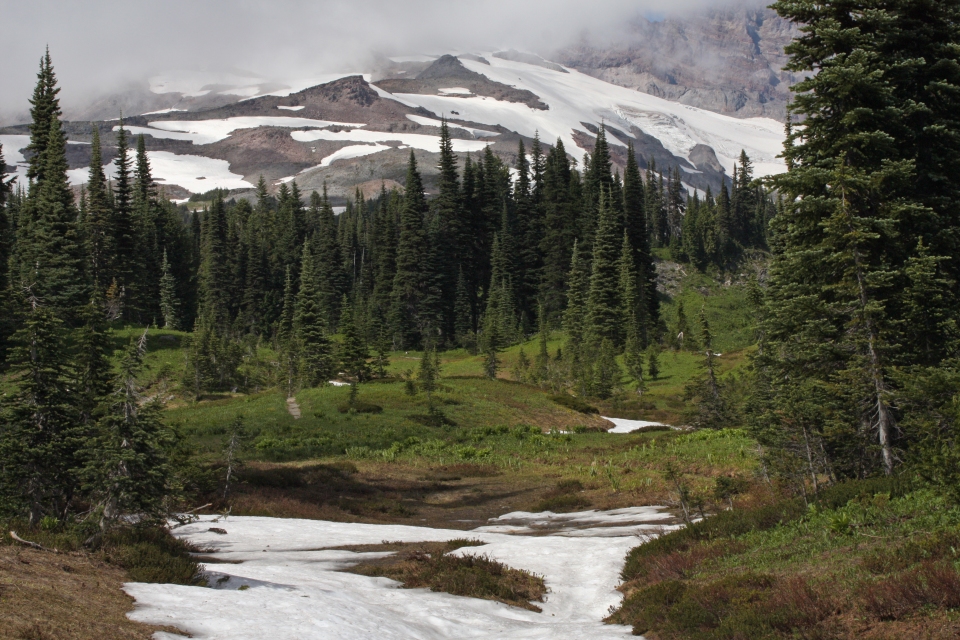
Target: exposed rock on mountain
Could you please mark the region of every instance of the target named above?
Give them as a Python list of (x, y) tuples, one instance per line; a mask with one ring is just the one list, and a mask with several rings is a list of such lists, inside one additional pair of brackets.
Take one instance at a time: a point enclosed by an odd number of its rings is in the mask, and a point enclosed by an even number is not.
[[(522, 103), (536, 109), (546, 110), (548, 106), (539, 99), (537, 95), (530, 91), (517, 88), (491, 80), (485, 76), (467, 69), (458, 58), (451, 55), (443, 55), (413, 79), (394, 78), (376, 81), (377, 86), (391, 93), (438, 94), (470, 96), (469, 95), (483, 96), (508, 102)], [(548, 64), (534, 56), (542, 64)]]
[(583, 44), (561, 50), (554, 56), (557, 61), (605, 81), (685, 104), (738, 117), (764, 116), (783, 120), (790, 95), (789, 87), (800, 80), (800, 76), (781, 70), (787, 59), (782, 49), (798, 34), (796, 26), (780, 18), (772, 10), (746, 5), (735, 8), (715, 9), (682, 18), (670, 17), (662, 21), (642, 20), (633, 25), (629, 39), (616, 45), (597, 45)]

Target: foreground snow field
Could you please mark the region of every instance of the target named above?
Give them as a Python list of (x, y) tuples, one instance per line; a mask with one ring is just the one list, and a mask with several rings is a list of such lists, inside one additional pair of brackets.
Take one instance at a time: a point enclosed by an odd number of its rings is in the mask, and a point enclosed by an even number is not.
[[(672, 517), (662, 508), (644, 507), (578, 514), (512, 513), (493, 521), (500, 525), (470, 532), (398, 525), (381, 525), (254, 517), (232, 517), (212, 525), (212, 517), (175, 530), (175, 534), (214, 552), (220, 563), (206, 565), (213, 588), (137, 583), (126, 584), (126, 591), (137, 600), (130, 617), (141, 622), (178, 627), (199, 639), (247, 640), (378, 639), (409, 638), (432, 640), (463, 638), (520, 638), (534, 640), (631, 638), (629, 627), (605, 625), (602, 620), (621, 597), (615, 589), (626, 553), (640, 542), (676, 525), (663, 525)], [(484, 546), (460, 549), (458, 553), (486, 554), (513, 567), (544, 575), (549, 592), (539, 614), (491, 601), (431, 592), (425, 589), (402, 589), (394, 580), (367, 577), (338, 571), (362, 560), (387, 554), (341, 551), (330, 547), (398, 541), (442, 541), (465, 537), (483, 540)], [(534, 530), (547, 535), (522, 535), (493, 532), (490, 528), (528, 533)], [(173, 640), (181, 636), (158, 632), (157, 639)], [(226, 535), (209, 532), (211, 526), (226, 529)]]

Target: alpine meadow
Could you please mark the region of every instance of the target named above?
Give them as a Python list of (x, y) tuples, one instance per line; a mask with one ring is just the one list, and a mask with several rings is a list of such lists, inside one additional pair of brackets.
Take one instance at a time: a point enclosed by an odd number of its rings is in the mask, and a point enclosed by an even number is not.
[[(960, 638), (960, 0), (780, 0), (771, 5), (719, 0), (630, 7), (603, 1), (578, 38), (564, 42), (567, 17), (550, 22), (555, 43), (495, 50), (474, 43), (512, 39), (503, 6), (484, 1), (485, 17), (457, 7), (450, 18), (483, 24), (450, 54), (449, 33), (416, 41), (428, 26), (399, 17), (389, 32), (410, 31), (402, 51), (388, 38), (348, 66), (336, 35), (304, 57), (331, 56), (297, 78), (238, 70), (170, 71), (121, 89), (73, 86), (77, 62), (56, 59), (95, 50), (51, 35), (23, 115), (0, 117), (0, 640), (172, 638), (233, 639), (477, 638), (706, 640)], [(234, 51), (239, 17), (211, 28)], [(311, 14), (314, 3), (282, 0), (283, 9)], [(385, 28), (379, 15), (367, 25), (372, 39)]]

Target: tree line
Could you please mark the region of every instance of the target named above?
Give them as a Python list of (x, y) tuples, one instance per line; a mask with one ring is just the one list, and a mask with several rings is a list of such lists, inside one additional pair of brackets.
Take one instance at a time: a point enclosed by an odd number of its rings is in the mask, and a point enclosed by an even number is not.
[[(337, 216), (325, 191), (304, 196), (294, 180), (271, 194), (263, 177), (250, 201), (214, 189), (209, 206), (196, 213), (168, 202), (153, 179), (143, 136), (132, 142), (121, 121), (116, 129), (117, 157), (107, 180), (98, 129), (93, 129), (89, 177), (76, 195), (70, 186), (57, 82), (49, 52), (42, 58), (31, 106), (28, 183), (0, 177), (0, 359), (15, 390), (3, 399), (5, 425), (0, 434), (4, 501), (25, 508), (31, 519), (62, 517), (81, 494), (97, 501), (105, 524), (139, 499), (137, 509), (157, 508), (176, 480), (171, 466), (178, 440), (160, 423), (157, 405), (141, 395), (138, 379), (147, 337), (128, 345), (119, 367), (114, 365), (113, 326), (153, 326), (190, 331), (184, 387), (198, 397), (207, 392), (277, 385), (288, 390), (319, 385), (338, 375), (359, 383), (383, 372), (390, 350), (464, 348), (484, 354), (488, 376), (497, 376), (500, 350), (540, 332), (540, 346), (531, 375), (539, 382), (580, 394), (609, 395), (621, 382), (620, 354), (636, 384), (643, 385), (645, 350), (656, 350), (665, 330), (656, 283), (655, 250), (697, 257), (703, 267), (731, 265), (745, 250), (764, 247), (769, 198), (754, 178), (745, 153), (730, 189), (724, 184), (718, 197), (687, 195), (678, 170), (661, 173), (651, 164), (643, 174), (630, 144), (623, 176), (613, 169), (603, 127), (581, 171), (560, 142), (546, 151), (536, 137), (528, 154), (521, 139), (513, 168), (489, 149), (459, 164), (446, 123), (441, 124), (438, 193), (427, 199), (415, 154), (411, 152), (404, 189), (385, 190), (366, 200), (359, 192)], [(277, 355), (264, 376), (252, 375), (244, 363), (258, 359), (262, 345)], [(563, 352), (546, 353), (547, 332), (562, 328), (570, 336)]]

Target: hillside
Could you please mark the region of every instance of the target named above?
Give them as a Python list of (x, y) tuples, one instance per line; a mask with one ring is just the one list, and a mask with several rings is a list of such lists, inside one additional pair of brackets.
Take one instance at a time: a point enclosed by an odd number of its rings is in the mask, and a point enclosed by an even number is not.
[[(407, 148), (418, 153), (430, 189), (436, 172), (440, 118), (447, 118), (458, 155), (476, 154), (489, 146), (511, 166), (516, 162), (516, 145), (521, 138), (529, 148), (536, 134), (548, 149), (559, 139), (574, 159), (591, 150), (599, 124), (608, 128), (613, 164), (623, 173), (627, 144), (632, 141), (640, 168), (654, 164), (664, 173), (679, 168), (687, 188), (718, 192), (722, 181), (729, 179), (742, 149), (752, 158), (758, 176), (782, 171), (782, 162), (777, 158), (783, 137), (781, 125), (770, 119), (736, 119), (635, 91), (526, 55), (496, 52), (475, 56), (442, 56), (429, 64), (413, 78), (384, 77), (371, 83), (370, 76), (352, 75), (281, 95), (263, 95), (212, 108), (169, 109), (125, 118), (129, 133), (145, 136), (155, 179), (172, 199), (219, 188), (249, 194), (262, 174), (272, 186), (295, 179), (303, 192), (321, 189), (325, 182), (335, 200), (351, 196), (356, 186), (389, 181), (402, 183)], [(91, 127), (97, 127), (106, 145), (104, 161), (110, 162), (116, 121), (68, 122), (70, 179), (75, 188), (86, 182)], [(26, 126), (0, 128), (0, 142), (22, 185), (26, 183), (24, 149), (30, 141)]]

